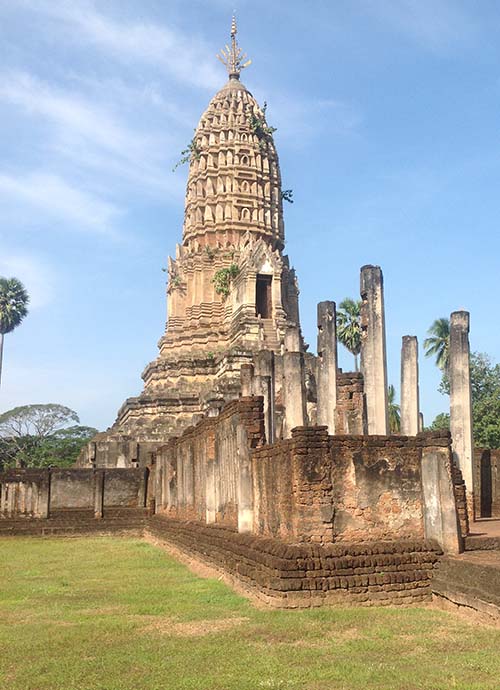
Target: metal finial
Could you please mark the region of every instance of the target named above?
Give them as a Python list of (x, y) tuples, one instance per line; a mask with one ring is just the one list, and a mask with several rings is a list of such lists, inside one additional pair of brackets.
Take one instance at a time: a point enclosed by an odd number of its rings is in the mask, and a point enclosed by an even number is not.
[(251, 64), (251, 60), (247, 60), (247, 55), (243, 53), (236, 40), (237, 28), (236, 18), (233, 14), (231, 25), (231, 46), (226, 45), (217, 57), (226, 67), (230, 78), (233, 79), (239, 79), (241, 70), (247, 67)]

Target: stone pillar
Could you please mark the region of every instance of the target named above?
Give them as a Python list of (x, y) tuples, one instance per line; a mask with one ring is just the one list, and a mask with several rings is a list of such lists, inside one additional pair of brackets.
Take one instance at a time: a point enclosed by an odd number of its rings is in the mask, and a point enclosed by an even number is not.
[(206, 465), (205, 493), (206, 511), (206, 524), (212, 524), (216, 522), (216, 514), (217, 510), (216, 499), (215, 470), (215, 432), (213, 427), (207, 432), (206, 451), (207, 460)]
[(206, 465), (206, 485), (205, 489), (206, 501), (206, 523), (211, 524), (215, 523), (216, 519), (215, 483), (215, 462), (213, 458), (209, 458)]
[(94, 517), (98, 519), (102, 519), (104, 514), (104, 493), (105, 471), (104, 469), (99, 469), (94, 471)]
[(424, 446), (422, 450), (422, 462), (421, 466), (424, 527), (424, 535), (426, 539), (432, 539), (436, 540), (445, 553), (457, 554), (462, 550), (461, 538), (456, 506), (450, 462), (450, 447)]
[(48, 519), (50, 516), (51, 484), (51, 470), (47, 469), (38, 487), (38, 499), (37, 504), (36, 517)]
[(454, 462), (461, 471), (465, 484), (467, 496), (467, 503), (470, 523), (474, 520), (474, 473), (473, 466), (474, 458), (473, 454), (474, 450), (472, 420), (472, 405), (470, 371), (469, 320), (469, 313), (464, 310), (451, 313), (450, 322), (449, 379), (450, 383), (450, 426)]
[(283, 356), (283, 395), (285, 412), (284, 429), (284, 438), (290, 438), (292, 429), (298, 426), (304, 426), (307, 424), (304, 361), (303, 353), (299, 352), (285, 352)]
[(242, 424), (239, 424), (237, 428), (237, 444), (238, 466), (239, 470), (238, 479), (237, 495), (238, 503), (238, 532), (248, 533), (253, 531), (253, 488), (251, 462), (249, 443), (247, 434)]
[(362, 337), (361, 358), (361, 370), (363, 374), (369, 435), (389, 435), (388, 417), (385, 319), (382, 270), (377, 266), (366, 265), (361, 268), (360, 290), (362, 299), (361, 316)]
[(261, 395), (263, 398), (263, 407), (265, 428), (266, 440), (269, 444), (274, 443), (275, 439), (275, 385), (274, 362), (274, 354), (272, 351), (264, 350), (256, 354), (254, 361), (254, 369), (255, 373), (253, 390), (255, 395)]
[(284, 345), (285, 351), (290, 352), (299, 352), (301, 349), (301, 345), (300, 332), (298, 327), (288, 327), (285, 332)]
[(418, 348), (418, 341), (416, 336), (403, 336), (402, 340), (401, 361), (401, 434), (408, 436), (416, 436), (420, 429), (419, 396)]
[(242, 364), (240, 371), (241, 395), (243, 397), (248, 397), (252, 395), (253, 385), (254, 368), (252, 364), (248, 363), (249, 364)]
[(336, 324), (336, 303), (328, 300), (317, 304), (317, 323), (318, 327), (317, 344), (317, 425), (322, 426), (327, 426), (329, 435), (335, 434), (335, 421), (337, 394), (337, 347)]

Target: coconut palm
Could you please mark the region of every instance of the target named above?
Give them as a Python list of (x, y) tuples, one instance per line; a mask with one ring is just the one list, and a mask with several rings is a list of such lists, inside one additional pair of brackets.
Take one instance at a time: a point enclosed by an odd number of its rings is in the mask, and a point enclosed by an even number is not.
[(355, 371), (359, 371), (358, 362), (358, 356), (361, 350), (361, 326), (360, 321), (361, 301), (357, 301), (350, 298), (346, 298), (338, 305), (337, 312), (337, 340), (354, 356), (355, 366)]
[(449, 357), (450, 329), (450, 323), (448, 318), (443, 317), (435, 320), (427, 331), (429, 337), (424, 340), (424, 349), (426, 357), (430, 357), (435, 356), (436, 365), (444, 372), (448, 371)]
[(28, 312), (27, 306), (29, 302), (29, 295), (21, 282), (15, 278), (8, 279), (0, 277), (0, 382), (1, 380), (3, 351), (3, 343), (4, 335), (13, 331), (22, 321)]
[(401, 427), (400, 420), (400, 406), (395, 402), (396, 396), (396, 392), (394, 387), (391, 383), (387, 388), (388, 406), (389, 425), (390, 433), (394, 434), (399, 432)]

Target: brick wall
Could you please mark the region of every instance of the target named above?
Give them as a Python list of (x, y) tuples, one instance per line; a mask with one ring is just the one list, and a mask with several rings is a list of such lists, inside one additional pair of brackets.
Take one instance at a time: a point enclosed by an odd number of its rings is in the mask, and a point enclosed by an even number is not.
[(417, 437), (343, 436), (328, 437), (325, 427), (298, 428), (293, 430), (291, 440), (260, 448), (253, 453), (252, 464), (254, 503), (254, 533), (297, 543), (309, 542), (325, 544), (335, 542), (382, 540), (401, 538), (420, 539), (424, 538), (424, 500), (422, 487), (421, 466), (423, 449), (444, 449), (447, 458), (449, 454), (449, 434), (436, 433), (422, 434)]
[(337, 376), (337, 400), (335, 424), (336, 433), (343, 434), (361, 435), (366, 433), (366, 413), (363, 392), (363, 377), (361, 373), (355, 372), (349, 372), (347, 373), (339, 372)]
[(411, 604), (431, 600), (430, 577), (441, 553), (436, 543), (422, 540), (400, 540), (388, 542), (355, 543), (334, 545), (289, 545), (279, 540), (238, 533), (228, 528), (176, 520), (156, 515), (148, 522), (148, 533), (219, 569), (255, 596), (273, 606), (290, 608), (340, 604), (377, 605)]

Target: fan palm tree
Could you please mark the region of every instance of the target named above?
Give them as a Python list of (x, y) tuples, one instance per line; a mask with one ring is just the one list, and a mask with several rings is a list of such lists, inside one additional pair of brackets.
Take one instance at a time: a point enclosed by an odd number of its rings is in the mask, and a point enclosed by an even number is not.
[(350, 298), (346, 298), (338, 305), (337, 312), (337, 340), (354, 356), (355, 368), (356, 373), (359, 369), (358, 364), (358, 356), (361, 350), (361, 326), (360, 321), (361, 301), (357, 301)]
[(427, 331), (429, 337), (424, 340), (424, 349), (426, 357), (430, 357), (435, 356), (436, 364), (440, 370), (446, 373), (448, 369), (449, 361), (450, 325), (449, 318), (442, 317), (435, 320)]
[(1, 381), (3, 350), (3, 343), (4, 335), (13, 331), (21, 322), (28, 313), (27, 306), (29, 302), (29, 295), (21, 282), (15, 278), (6, 279), (0, 276), (0, 381)]
[(396, 396), (396, 392), (394, 387), (391, 383), (387, 388), (388, 398), (388, 407), (389, 425), (390, 433), (394, 434), (399, 432), (401, 427), (400, 416), (400, 407), (395, 400)]

